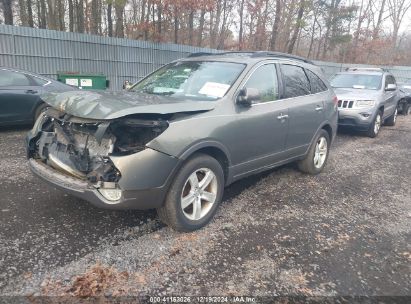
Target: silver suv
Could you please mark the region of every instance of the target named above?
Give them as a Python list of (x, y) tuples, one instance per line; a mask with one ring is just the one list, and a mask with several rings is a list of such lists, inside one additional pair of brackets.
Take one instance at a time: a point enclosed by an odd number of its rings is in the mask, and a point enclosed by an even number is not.
[(331, 79), (331, 84), (338, 98), (338, 102), (339, 116), (338, 125), (341, 126), (353, 127), (360, 131), (365, 131), (369, 137), (376, 137), (382, 124), (394, 126), (397, 116), (398, 90), (394, 76), (385, 70), (378, 68), (354, 68), (337, 74)]

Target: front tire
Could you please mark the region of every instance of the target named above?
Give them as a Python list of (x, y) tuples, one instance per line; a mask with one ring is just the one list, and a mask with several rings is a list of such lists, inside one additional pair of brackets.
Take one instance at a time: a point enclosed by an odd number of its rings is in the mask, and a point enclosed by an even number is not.
[(224, 172), (219, 162), (211, 156), (204, 154), (195, 154), (184, 164), (177, 174), (169, 189), (164, 205), (156, 210), (162, 221), (177, 231), (189, 232), (203, 227), (212, 219), (222, 199), (224, 188)]
[(314, 175), (319, 174), (323, 169), (327, 161), (329, 152), (330, 142), (330, 138), (328, 132), (322, 129), (318, 133), (315, 138), (313, 145), (311, 146), (307, 155), (305, 159), (297, 163), (299, 168), (302, 172)]
[(379, 111), (374, 119), (373, 123), (371, 124), (369, 129), (367, 132), (367, 136), (373, 138), (375, 138), (378, 134), (380, 130), (382, 122), (382, 113), (383, 112)]

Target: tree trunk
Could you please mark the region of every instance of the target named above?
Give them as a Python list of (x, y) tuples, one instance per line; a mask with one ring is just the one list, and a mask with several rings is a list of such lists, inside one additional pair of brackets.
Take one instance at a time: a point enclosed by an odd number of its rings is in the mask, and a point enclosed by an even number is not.
[(281, 0), (276, 0), (276, 5), (275, 18), (272, 30), (270, 42), (270, 49), (272, 50), (276, 50), (276, 44), (279, 31), (279, 27), (280, 23), (282, 9), (281, 4)]
[(33, 15), (33, 11), (32, 6), (33, 5), (32, 0), (27, 0), (27, 10), (28, 26), (30, 27), (34, 27)]
[(77, 5), (77, 10), (76, 8), (77, 14), (77, 23), (76, 21), (77, 27), (77, 32), (82, 33), (84, 33), (84, 28), (85, 30), (84, 23), (84, 0), (78, 0)]
[(175, 8), (174, 11), (174, 43), (177, 44), (178, 44), (178, 29), (179, 27), (177, 13), (177, 8)]
[(145, 21), (144, 34), (144, 39), (147, 40), (148, 40), (148, 36), (149, 32), (148, 28), (149, 26), (150, 7), (150, 3), (148, 0), (147, 7), (147, 11), (143, 18), (144, 23)]
[(378, 39), (380, 29), (384, 12), (386, 0), (382, 0), (381, 6), (379, 11), (378, 20), (377, 18), (377, 23), (374, 29), (373, 28), (373, 32), (372, 39), (374, 40)]
[(224, 49), (224, 45), (226, 32), (227, 11), (227, 0), (224, 0), (223, 3), (223, 17), (221, 29), (219, 37), (218, 49)]
[(13, 25), (13, 19), (12, 4), (12, 0), (2, 0), (3, 6), (3, 12), (5, 24), (9, 25)]
[(28, 26), (28, 19), (26, 7), (26, 1), (24, 0), (19, 0), (18, 2), (19, 6), (19, 10), (21, 25), (24, 26)]
[(324, 36), (322, 52), (322, 59), (326, 59), (325, 58), (328, 48), (328, 42), (331, 30), (332, 23), (334, 14), (335, 2), (335, 0), (332, 0), (328, 14), (325, 25), (326, 27), (326, 31)]
[(298, 12), (296, 23), (293, 33), (292, 37), (288, 46), (288, 48), (287, 52), (291, 54), (293, 52), (294, 46), (299, 34), (301, 26), (302, 19), (305, 7), (305, 0), (301, 0), (300, 3), (299, 7)]
[(47, 20), (46, 15), (47, 13), (46, 4), (45, 0), (40, 0), (41, 13), (39, 17), (39, 18), (41, 22), (39, 22), (39, 27), (45, 29), (47, 26)]
[(108, 36), (111, 37), (113, 36), (113, 29), (112, 12), (112, 2), (109, 2), (107, 8), (107, 14), (108, 32)]
[(316, 6), (314, 12), (314, 21), (312, 25), (311, 31), (310, 44), (307, 56), (307, 58), (310, 58), (313, 47), (315, 32), (315, 26), (318, 21), (317, 17), (318, 11), (318, 6)]
[(58, 1), (57, 4), (58, 27), (60, 31), (65, 31), (65, 9), (64, 0), (56, 0)]
[(124, 38), (124, 16), (123, 18), (125, 4), (121, 3), (115, 2), (114, 7), (115, 5), (115, 14), (116, 18), (115, 29), (115, 36), (120, 38)]
[(238, 49), (241, 50), (242, 50), (243, 44), (243, 27), (244, 9), (244, 1), (246, 0), (241, 0), (240, 5), (239, 18), (240, 16), (239, 25), (239, 44)]
[(198, 38), (197, 44), (200, 48), (202, 44), (202, 37), (204, 28), (205, 18), (205, 13), (206, 13), (205, 9), (202, 9), (201, 11), (199, 24), (198, 37)]
[(69, 30), (70, 32), (74, 32), (74, 15), (73, 0), (68, 0), (69, 19)]
[(189, 45), (193, 45), (193, 36), (194, 20), (194, 12), (195, 11), (191, 10), (189, 16)]
[(162, 7), (161, 0), (157, 5), (157, 31), (160, 37), (159, 37), (161, 40), (162, 26)]
[(214, 24), (210, 23), (210, 27), (212, 28), (210, 35), (210, 46), (211, 48), (215, 48), (216, 46), (217, 37), (219, 30), (221, 15), (222, 8), (221, 6), (221, 2), (219, 1), (217, 1), (217, 5), (216, 16)]
[(91, 4), (90, 29), (90, 33), (95, 35), (98, 34), (98, 22), (97, 24), (98, 15), (97, 17), (98, 11), (97, 7), (98, 5), (98, 1), (96, 0), (91, 0)]

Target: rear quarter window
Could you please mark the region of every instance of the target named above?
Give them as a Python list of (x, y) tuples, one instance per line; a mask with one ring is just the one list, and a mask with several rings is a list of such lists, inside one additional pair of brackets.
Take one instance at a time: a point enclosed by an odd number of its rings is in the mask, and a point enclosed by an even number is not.
[(306, 72), (310, 82), (311, 92), (313, 94), (321, 92), (327, 91), (328, 89), (324, 82), (313, 72), (307, 69), (306, 68)]

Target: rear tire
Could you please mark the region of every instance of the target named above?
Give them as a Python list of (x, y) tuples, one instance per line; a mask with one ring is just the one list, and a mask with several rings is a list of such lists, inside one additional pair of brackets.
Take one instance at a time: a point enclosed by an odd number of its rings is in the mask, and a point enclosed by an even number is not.
[(382, 122), (382, 113), (383, 112), (379, 111), (374, 119), (373, 123), (370, 126), (367, 132), (367, 136), (373, 138), (375, 138), (378, 134), (380, 130)]
[(186, 161), (177, 174), (169, 189), (164, 205), (156, 210), (161, 221), (178, 231), (189, 232), (203, 227), (212, 219), (222, 199), (224, 188), (224, 173), (222, 167), (218, 161), (209, 155), (203, 154), (196, 154)]
[(411, 105), (409, 103), (405, 103), (403, 106), (402, 114), (405, 116), (407, 116), (411, 114)]
[(389, 117), (385, 120), (385, 125), (390, 126), (394, 126), (396, 123), (397, 118), (398, 114), (398, 106), (396, 106), (394, 113)]
[(306, 158), (298, 162), (298, 166), (300, 170), (305, 173), (315, 175), (320, 173), (323, 169), (327, 162), (328, 158), (330, 143), (330, 138), (328, 132), (322, 129), (318, 132), (312, 145), (309, 150), (308, 155), (307, 153)]

